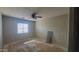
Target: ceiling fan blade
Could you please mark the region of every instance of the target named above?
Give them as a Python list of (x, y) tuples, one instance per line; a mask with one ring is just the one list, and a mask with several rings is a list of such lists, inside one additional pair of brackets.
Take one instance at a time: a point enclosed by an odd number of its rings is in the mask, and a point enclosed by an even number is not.
[(37, 16), (37, 18), (42, 18), (42, 16)]

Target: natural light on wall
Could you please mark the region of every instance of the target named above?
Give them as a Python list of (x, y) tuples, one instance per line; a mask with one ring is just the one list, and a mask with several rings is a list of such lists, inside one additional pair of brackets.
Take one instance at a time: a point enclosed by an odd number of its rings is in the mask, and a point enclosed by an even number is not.
[(17, 23), (17, 33), (21, 34), (22, 33), (28, 33), (28, 24), (22, 23)]

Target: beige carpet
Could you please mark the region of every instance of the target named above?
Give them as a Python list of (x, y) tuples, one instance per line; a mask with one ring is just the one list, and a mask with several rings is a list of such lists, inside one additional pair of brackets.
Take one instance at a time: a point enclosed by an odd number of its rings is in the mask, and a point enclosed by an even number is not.
[(64, 52), (64, 49), (56, 45), (53, 45), (39, 41), (35, 40), (29, 40), (31, 41), (23, 42), (19, 42), (15, 44), (9, 44), (4, 47), (6, 50), (7, 48), (9, 52)]

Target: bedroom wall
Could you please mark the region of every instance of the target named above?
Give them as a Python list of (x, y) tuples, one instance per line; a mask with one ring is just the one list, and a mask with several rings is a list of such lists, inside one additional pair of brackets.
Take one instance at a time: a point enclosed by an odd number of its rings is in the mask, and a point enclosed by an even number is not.
[[(26, 40), (28, 38), (34, 37), (35, 32), (34, 34), (35, 31), (35, 22), (33, 21), (25, 20), (12, 17), (2, 15), (4, 16), (2, 16), (3, 22), (3, 40), (4, 44), (9, 44), (7, 43), (15, 42), (19, 40)], [(17, 23), (25, 23), (29, 24), (29, 33), (19, 34), (17, 32)]]
[(46, 18), (42, 20), (37, 21), (36, 24), (36, 34), (39, 39), (40, 40), (46, 42), (47, 37), (47, 33), (48, 31), (52, 31), (54, 33), (53, 36), (53, 40), (54, 42), (53, 43), (57, 44), (65, 48), (69, 47), (68, 46), (68, 37), (69, 27), (68, 29), (69, 25), (69, 22), (68, 15), (62, 15), (58, 16), (50, 18)]
[(2, 15), (0, 13), (0, 48), (2, 48)]

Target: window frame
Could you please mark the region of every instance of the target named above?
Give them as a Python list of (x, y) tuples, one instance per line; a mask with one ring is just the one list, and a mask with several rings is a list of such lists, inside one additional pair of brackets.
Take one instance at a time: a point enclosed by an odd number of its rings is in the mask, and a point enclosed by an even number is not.
[[(17, 33), (20, 34), (28, 33), (29, 31), (29, 24), (25, 23), (17, 23)], [(26, 26), (25, 27), (25, 25), (26, 25)], [(25, 31), (25, 29), (26, 29), (26, 30)]]

